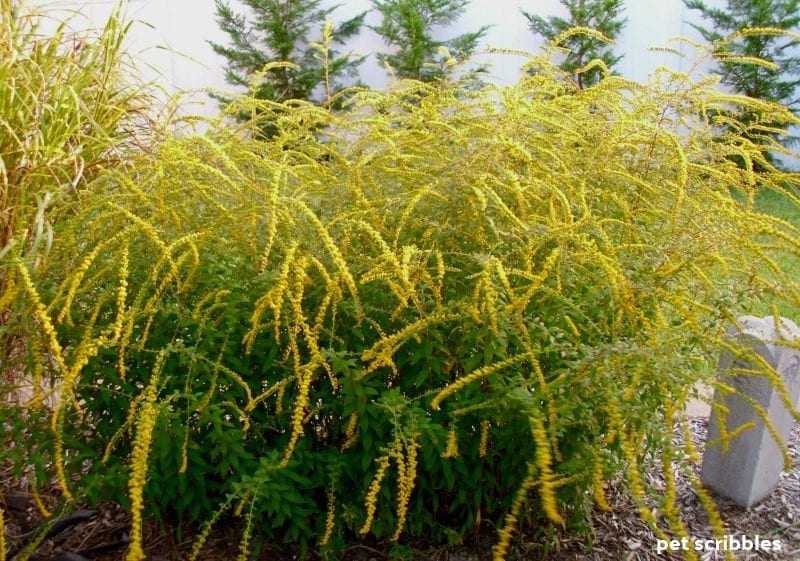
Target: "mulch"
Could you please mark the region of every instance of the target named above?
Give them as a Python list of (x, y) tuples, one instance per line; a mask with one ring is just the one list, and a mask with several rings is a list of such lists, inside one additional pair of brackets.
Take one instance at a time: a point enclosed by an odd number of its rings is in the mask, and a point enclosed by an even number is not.
[[(45, 523), (31, 495), (11, 475), (11, 466), (0, 467), (0, 504), (6, 512), (6, 543), (13, 555), (27, 546), (32, 548), (31, 561), (115, 561), (123, 559), (127, 547), (129, 522), (127, 513), (117, 505), (104, 503), (89, 509), (58, 513), (51, 518), (58, 520), (47, 538), (37, 545), (33, 542)], [(593, 535), (591, 540), (560, 534), (554, 547), (523, 535), (511, 548), (508, 560), (593, 561), (649, 561), (684, 558), (682, 553), (658, 553), (656, 534), (638, 517), (638, 508), (621, 490), (622, 486), (611, 485), (606, 494), (612, 510), (593, 512)], [(793, 470), (782, 473), (778, 486), (767, 498), (751, 509), (745, 509), (726, 499), (713, 496), (730, 535), (781, 541), (781, 551), (737, 551), (734, 558), (740, 561), (800, 561), (800, 423), (795, 423), (788, 444), (793, 460)], [(411, 543), (406, 551), (417, 561), (490, 561), (496, 537), (494, 529), (486, 527), (457, 546), (445, 547)], [(150, 524), (145, 530), (144, 541), (150, 561), (174, 561), (187, 559), (194, 538), (190, 531)], [(685, 474), (676, 473), (677, 501), (689, 536), (700, 540), (714, 539), (707, 516)], [(240, 528), (221, 525), (216, 527), (202, 553), (200, 560), (228, 561), (237, 558)], [(383, 561), (388, 559), (388, 548), (373, 544), (355, 544), (345, 550), (341, 558), (348, 561)], [(699, 446), (706, 440), (707, 418), (694, 418), (690, 420), (692, 439)], [(299, 559), (296, 555), (266, 550), (257, 558), (284, 561)], [(654, 489), (664, 488), (658, 467), (646, 472), (647, 483)], [(725, 559), (724, 551), (701, 551), (697, 557), (702, 561)], [(42, 501), (51, 506), (58, 502), (55, 488), (50, 496), (42, 495)], [(675, 444), (681, 444), (682, 435), (676, 433)], [(698, 476), (700, 466), (693, 466)], [(11, 554), (6, 561), (14, 561)]]

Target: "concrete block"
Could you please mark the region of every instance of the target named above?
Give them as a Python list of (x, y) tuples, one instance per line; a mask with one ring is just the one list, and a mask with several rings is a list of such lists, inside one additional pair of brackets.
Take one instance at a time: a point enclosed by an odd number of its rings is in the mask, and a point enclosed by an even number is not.
[[(729, 450), (725, 453), (719, 444), (707, 448), (703, 456), (701, 479), (705, 486), (747, 508), (752, 507), (776, 488), (783, 465), (783, 458), (779, 447), (761, 419), (749, 404), (739, 396), (739, 392), (746, 394), (761, 405), (783, 440), (787, 441), (794, 419), (768, 380), (762, 376), (731, 375), (730, 368), (751, 368), (726, 353), (720, 358), (719, 373), (724, 382), (736, 388), (737, 394), (722, 396), (719, 391), (715, 395), (715, 401), (723, 403), (730, 409), (726, 421), (726, 430), (731, 431), (752, 420), (756, 427), (746, 431), (730, 442)], [(773, 317), (758, 318), (754, 316), (744, 316), (738, 319), (742, 329), (730, 328), (728, 335), (749, 346), (769, 363), (782, 378), (796, 407), (800, 393), (800, 350), (783, 346), (781, 342), (800, 340), (800, 328), (790, 320), (782, 317), (776, 327)], [(716, 440), (721, 436), (717, 419), (712, 415), (709, 420), (708, 441)]]

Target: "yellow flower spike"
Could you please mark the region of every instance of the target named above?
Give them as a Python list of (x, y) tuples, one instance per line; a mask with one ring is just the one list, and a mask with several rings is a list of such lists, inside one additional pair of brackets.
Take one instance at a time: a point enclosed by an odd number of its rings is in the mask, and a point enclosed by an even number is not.
[(37, 509), (42, 516), (42, 517), (46, 519), (51, 517), (52, 513), (46, 506), (42, 500), (41, 496), (38, 491), (38, 490), (34, 488), (31, 493), (32, 496)]
[(564, 319), (574, 336), (580, 340), (581, 334), (578, 328), (570, 316), (564, 314)]
[(378, 465), (375, 475), (365, 498), (366, 518), (364, 523), (358, 533), (364, 535), (370, 531), (374, 518), (377, 506), (377, 496), (380, 490), (381, 483), (389, 464), (389, 454), (377, 458), (376, 462)]
[(5, 561), (6, 559), (5, 529), (4, 510), (0, 507), (0, 561)]
[(34, 315), (39, 321), (47, 343), (46, 348), (53, 355), (52, 357), (62, 374), (66, 373), (68, 369), (64, 360), (62, 348), (58, 340), (56, 332), (45, 307), (40, 298), (36, 290), (26, 266), (22, 262), (19, 258), (15, 258), (14, 260), (20, 274), (25, 291), (30, 299), (34, 309)]
[(491, 424), (489, 420), (485, 419), (481, 421), (481, 432), (479, 448), (479, 457), (484, 458), (487, 456), (489, 437), (489, 433)]
[(251, 502), (250, 500), (250, 507), (245, 517), (245, 526), (239, 546), (239, 554), (236, 559), (236, 561), (248, 561), (250, 540), (252, 535), (253, 523), (253, 513), (255, 505), (255, 496)]
[(407, 467), (404, 455), (404, 451), (401, 438), (398, 437), (389, 453), (390, 457), (394, 458), (397, 468), (397, 480), (398, 484), (397, 501), (397, 510), (396, 514), (397, 520), (397, 526), (395, 531), (391, 538), (392, 541), (396, 541), (402, 531), (405, 520), (408, 499), (406, 495), (406, 489)]
[(502, 286), (506, 293), (508, 297), (512, 296), (514, 292), (507, 275), (506, 270), (501, 260), (493, 256), (491, 260), (493, 267), (494, 271), (500, 281)]
[(125, 421), (121, 427), (113, 434), (106, 446), (101, 462), (103, 464), (107, 463), (116, 444), (123, 435), (130, 432), (130, 427), (134, 424), (139, 404), (143, 398), (142, 393), (132, 398)]
[(112, 341), (115, 342), (119, 341), (121, 337), (125, 315), (125, 305), (127, 297), (129, 257), (129, 247), (127, 242), (123, 247), (120, 257), (119, 278), (120, 278), (116, 304), (117, 304), (117, 316), (112, 328)]
[(399, 331), (389, 336), (384, 336), (369, 349), (364, 352), (361, 357), (363, 361), (368, 361), (373, 360), (382, 356), (388, 351), (393, 352), (394, 348), (406, 340), (415, 337), (422, 331), (428, 327), (435, 324), (459, 319), (464, 316), (460, 314), (433, 313), (426, 317), (421, 318), (407, 325)]
[[(31, 353), (34, 363), (32, 375), (33, 397), (27, 406), (33, 410), (40, 409), (44, 406), (44, 397), (43, 388), (44, 382), (45, 360), (41, 343), (39, 337), (34, 334), (30, 338)], [(2, 306), (0, 306), (0, 313), (2, 310)]]
[(345, 432), (345, 440), (341, 448), (341, 451), (344, 451), (354, 444), (357, 438), (358, 418), (357, 413), (353, 412), (349, 417), (347, 426)]
[(456, 429), (456, 424), (454, 419), (451, 423), (451, 426), (448, 432), (446, 448), (442, 455), (443, 458), (454, 458), (458, 457), (458, 443)]
[[(662, 453), (662, 473), (665, 483), (665, 488), (661, 502), (663, 511), (671, 530), (678, 539), (689, 538), (688, 532), (680, 517), (676, 504), (677, 492), (673, 466), (674, 456), (673, 446), (670, 439), (666, 439)], [(672, 430), (676, 413), (673, 401), (666, 384), (659, 384), (660, 393), (665, 396), (664, 405), (665, 409), (664, 416), (665, 428)], [(696, 553), (692, 550), (686, 552), (687, 561), (693, 561), (697, 559)]]
[(250, 491), (246, 489), (243, 493), (241, 498), (234, 510), (233, 513), (236, 518), (240, 517), (243, 511), (245, 505), (250, 499)]
[(617, 405), (612, 399), (608, 399), (604, 408), (605, 411), (608, 416), (607, 427), (607, 432), (604, 441), (606, 445), (610, 445), (620, 436), (620, 432), (623, 426), (624, 426), (621, 414)]
[(309, 396), (312, 374), (309, 368), (302, 368), (297, 375), (297, 379), (298, 393), (295, 402), (291, 425), (292, 429), (291, 435), (282, 459), (280, 463), (280, 467), (286, 467), (294, 450), (295, 446), (303, 432), (303, 425), (306, 409), (309, 403)]
[[(397, 510), (397, 526), (391, 538), (392, 541), (397, 541), (403, 530), (406, 522), (409, 501), (415, 485), (416, 474), (417, 470), (417, 448), (416, 435), (409, 442), (405, 442), (402, 447), (398, 446), (397, 452), (395, 456), (398, 462), (398, 487)], [(406, 457), (403, 459), (403, 451), (405, 451)]]
[[(713, 499), (703, 486), (700, 480), (695, 474), (693, 470), (688, 470), (687, 473), (691, 484), (696, 494), (708, 517), (709, 523), (717, 536), (721, 537), (726, 534), (726, 529)], [(691, 430), (688, 421), (685, 417), (682, 419), (684, 428), (684, 439), (683, 446), (687, 456), (692, 462), (697, 463), (700, 461), (700, 456), (691, 438)]]
[(534, 275), (529, 273), (517, 272), (531, 282), (529, 286), (525, 287), (525, 292), (506, 306), (510, 309), (523, 312), (528, 305), (531, 299), (540, 289), (544, 282), (556, 266), (561, 253), (560, 249), (557, 248), (552, 251), (545, 260), (541, 270), (538, 274)]
[(262, 273), (266, 270), (271, 252), (277, 235), (279, 194), (282, 176), (282, 167), (277, 167), (274, 172), (267, 198), (267, 210), (268, 214), (267, 229), (267, 241), (262, 252), (258, 272)]
[(275, 411), (275, 415), (281, 415), (283, 411), (283, 404), (286, 387), (289, 385), (287, 384), (278, 384), (277, 390)]
[(519, 517), (521, 511), (530, 489), (535, 486), (537, 473), (536, 466), (531, 461), (527, 465), (528, 469), (527, 474), (516, 493), (510, 510), (506, 515), (503, 526), (498, 533), (499, 537), (498, 543), (493, 548), (493, 561), (505, 561), (513, 534), (515, 532)]
[(332, 536), (335, 529), (336, 504), (335, 495), (332, 488), (327, 491), (327, 499), (328, 503), (327, 505), (325, 529), (323, 536), (320, 542), (320, 546), (324, 546), (328, 544)]
[(57, 323), (62, 323), (66, 319), (69, 323), (69, 310), (76, 295), (81, 282), (94, 261), (102, 251), (127, 231), (125, 229), (123, 232), (119, 232), (110, 238), (103, 241), (96, 245), (93, 249), (71, 273), (68, 290), (61, 310), (56, 317)]
[(485, 280), (483, 284), (483, 296), (482, 301), (486, 316), (489, 318), (489, 330), (493, 335), (498, 336), (499, 332), (498, 327), (498, 319), (497, 306), (498, 294), (494, 287), (491, 275), (491, 270), (487, 268), (484, 272), (485, 276)]
[(268, 307), (273, 311), (273, 324), (276, 340), (279, 344), (280, 330), (283, 296), (289, 290), (289, 281), (298, 247), (295, 243), (287, 249), (277, 277), (273, 285), (256, 303), (250, 320), (251, 328), (243, 337), (243, 342), (245, 346), (245, 352), (249, 354), (257, 336), (261, 329), (260, 319)]
[(636, 432), (632, 428), (624, 434), (620, 432), (621, 447), (624, 453), (627, 463), (628, 484), (635, 504), (637, 505), (640, 518), (648, 524), (659, 539), (669, 539), (666, 533), (658, 526), (658, 522), (652, 510), (647, 507), (645, 499), (646, 494), (644, 485), (642, 481), (641, 474), (637, 466), (638, 458), (638, 449), (636, 444), (637, 436)]
[(128, 483), (129, 495), (131, 503), (131, 523), (130, 542), (125, 561), (142, 561), (146, 558), (142, 546), (142, 530), (144, 502), (143, 496), (147, 473), (149, 451), (153, 433), (158, 415), (158, 409), (156, 403), (161, 370), (168, 351), (163, 350), (157, 356), (152, 375), (144, 394), (143, 402), (136, 421), (136, 430), (131, 457), (131, 472)]
[(603, 473), (604, 465), (602, 459), (598, 456), (595, 460), (592, 476), (592, 481), (593, 495), (595, 500), (595, 504), (603, 511), (611, 511), (612, 509), (608, 503), (603, 485)]
[(70, 490), (64, 463), (64, 447), (63, 438), (64, 416), (63, 407), (55, 409), (52, 418), (52, 428), (55, 434), (54, 441), (54, 456), (53, 460), (60, 489), (66, 500), (73, 500), (74, 498)]
[[(756, 413), (764, 424), (774, 441), (780, 448), (784, 465), (784, 470), (791, 471), (792, 467), (792, 460), (791, 455), (784, 439), (783, 439), (765, 410), (758, 402), (757, 400), (743, 392), (737, 392), (737, 396), (747, 402)], [(741, 432), (741, 426), (736, 430)], [(727, 437), (732, 438), (730, 432)]]
[(471, 305), (470, 310), (471, 316), (474, 321), (479, 324), (483, 324), (483, 320), (481, 312), (481, 302), (483, 301), (482, 296), (486, 282), (485, 276), (482, 274), (477, 281), (473, 290)]
[(336, 265), (346, 286), (351, 294), (355, 308), (357, 317), (359, 321), (363, 320), (364, 314), (359, 295), (357, 285), (341, 253), (325, 227), (316, 215), (301, 199), (291, 198), (287, 201), (300, 209), (303, 214), (311, 223), (315, 228), (324, 246)]
[(188, 468), (188, 454), (189, 436), (190, 432), (188, 426), (184, 426), (184, 435), (183, 442), (181, 448), (181, 464), (178, 473), (182, 475), (186, 473)]
[(460, 378), (440, 391), (431, 402), (431, 409), (438, 410), (442, 401), (453, 394), (460, 389), (478, 380), (515, 365), (531, 359), (532, 357), (530, 353), (526, 352), (493, 364), (477, 369), (466, 376)]
[(19, 289), (15, 283), (13, 279), (6, 279), (7, 284), (3, 294), (0, 294), (0, 312), (4, 311), (8, 305), (15, 301), (18, 295)]
[(282, 410), (283, 397), (287, 386), (297, 378), (293, 374), (276, 383), (262, 393), (250, 399), (244, 410), (246, 412), (252, 412), (258, 404), (264, 401), (274, 394), (277, 394), (276, 399), (276, 415), (280, 414)]
[(531, 431), (536, 445), (535, 462), (540, 474), (539, 478), (540, 482), (540, 495), (544, 512), (553, 523), (559, 524), (563, 524), (563, 519), (559, 513), (555, 491), (555, 487), (554, 482), (555, 478), (552, 470), (552, 457), (550, 451), (550, 443), (547, 432), (543, 422), (538, 416), (535, 415), (530, 418), (531, 425)]

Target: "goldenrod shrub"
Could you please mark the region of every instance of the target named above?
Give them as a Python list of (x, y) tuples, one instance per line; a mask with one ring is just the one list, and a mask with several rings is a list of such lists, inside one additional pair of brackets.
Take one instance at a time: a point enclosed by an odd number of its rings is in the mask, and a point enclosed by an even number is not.
[[(57, 405), (49, 414), (47, 455), (38, 470), (58, 477), (64, 497), (113, 498), (130, 506), (134, 525), (128, 559), (142, 559), (142, 516), (176, 517), (206, 524), (194, 546), (198, 555), (214, 521), (237, 515), (243, 520), (242, 559), (256, 539), (276, 548), (294, 544), (333, 553), (354, 539), (406, 540), (417, 535), (450, 542), (485, 521), (497, 527), (496, 559), (505, 558), (515, 533), (545, 524), (585, 531), (594, 506), (604, 508), (608, 482), (619, 481), (661, 535), (685, 534), (674, 498), (672, 467), (685, 470), (698, 451), (673, 447), (672, 432), (697, 381), (718, 384), (711, 372), (721, 349), (746, 354), (723, 336), (738, 314), (759, 298), (797, 300), (796, 284), (775, 265), (778, 253), (798, 254), (798, 231), (791, 225), (753, 211), (753, 195), (760, 189), (777, 189), (794, 205), (797, 176), (772, 168), (760, 146), (707, 117), (724, 104), (748, 104), (765, 113), (764, 122), (792, 121), (786, 109), (716, 92), (713, 82), (662, 71), (645, 85), (610, 76), (588, 90), (577, 90), (544, 58), (529, 63), (536, 72), (507, 89), (454, 81), (436, 85), (400, 81), (389, 91), (353, 90), (346, 111), (336, 113), (300, 102), (272, 104), (243, 99), (239, 107), (277, 124), (279, 133), (268, 141), (250, 140), (258, 120), (235, 130), (213, 122), (207, 134), (165, 139), (154, 153), (97, 180), (77, 216), (57, 232), (45, 283), (38, 284), (28, 261), (17, 259), (10, 264), (37, 330), (33, 366), (56, 382)], [(663, 462), (667, 491), (654, 494), (642, 472), (652, 462)], [(769, 365), (757, 364), (751, 375), (768, 376), (786, 393)]]

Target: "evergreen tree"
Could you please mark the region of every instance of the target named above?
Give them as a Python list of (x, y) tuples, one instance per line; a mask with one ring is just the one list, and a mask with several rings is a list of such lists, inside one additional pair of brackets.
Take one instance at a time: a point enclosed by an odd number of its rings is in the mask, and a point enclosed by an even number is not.
[(476, 50), (479, 41), (487, 31), (489, 26), (483, 26), (479, 30), (463, 34), (448, 40), (440, 41), (433, 38), (435, 26), (442, 27), (452, 24), (462, 15), (469, 0), (372, 0), (373, 5), (382, 16), (381, 24), (371, 28), (377, 33), (382, 36), (387, 45), (397, 47), (393, 53), (381, 53), (377, 55), (380, 62), (389, 66), (397, 77), (429, 81), (443, 77), (446, 72), (446, 60), (439, 52), (441, 47), (446, 47), (452, 57), (457, 60), (465, 60)]
[[(227, 59), (228, 63), (225, 73), (226, 81), (235, 86), (249, 86), (253, 74), (261, 71), (269, 62), (291, 62), (296, 68), (284, 66), (268, 69), (255, 87), (256, 98), (280, 102), (291, 99), (318, 101), (313, 98), (316, 89), (326, 81), (325, 67), (318, 52), (311, 44), (311, 33), (324, 26), (325, 21), (336, 7), (321, 8), (322, 0), (240, 0), (249, 10), (251, 18), (235, 12), (225, 0), (216, 0), (216, 15), (219, 26), (229, 36), (230, 46), (225, 46), (209, 41), (214, 51)], [(329, 50), (328, 77), (333, 91), (341, 88), (341, 77), (355, 75), (357, 67), (364, 58)], [(341, 45), (360, 31), (366, 12), (335, 26), (330, 33), (331, 43)]]
[[(726, 9), (711, 8), (701, 0), (684, 0), (685, 5), (691, 9), (700, 11), (704, 20), (712, 22), (713, 28), (693, 25), (707, 41), (720, 45), (717, 50), (718, 64), (714, 71), (720, 75), (723, 83), (729, 86), (736, 92), (754, 98), (781, 103), (796, 114), (800, 106), (800, 98), (796, 95), (800, 82), (800, 40), (795, 36), (777, 34), (773, 32), (751, 32), (741, 33), (732, 40), (722, 40), (736, 33), (745, 30), (771, 29), (797, 32), (800, 24), (800, 0), (727, 0)], [(762, 117), (751, 112), (740, 112), (734, 116), (745, 125), (756, 123), (769, 127), (774, 123), (765, 122)], [(759, 143), (779, 139), (777, 133), (766, 131), (759, 127), (746, 136)], [(759, 64), (743, 63), (738, 57), (753, 57), (773, 62), (776, 66), (769, 68)]]
[[(619, 34), (628, 20), (622, 16), (624, 0), (560, 0), (562, 5), (568, 10), (568, 19), (557, 17), (546, 18), (523, 11), (523, 15), (527, 18), (531, 30), (551, 42), (570, 29), (578, 27), (594, 29), (613, 41)], [(609, 44), (601, 39), (587, 34), (578, 33), (564, 40), (561, 45), (570, 50), (560, 67), (572, 75), (579, 88), (589, 87), (597, 83), (603, 76), (603, 69), (595, 67), (581, 73), (576, 72), (594, 59), (598, 59), (603, 61), (608, 69), (613, 69), (623, 56), (615, 54)]]

